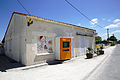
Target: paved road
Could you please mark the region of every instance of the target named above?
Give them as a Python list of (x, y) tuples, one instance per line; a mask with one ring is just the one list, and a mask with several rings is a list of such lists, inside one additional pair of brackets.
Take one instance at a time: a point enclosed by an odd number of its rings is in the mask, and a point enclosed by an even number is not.
[[(89, 74), (94, 72), (94, 68), (95, 70), (96, 68), (101, 62), (102, 61), (106, 61), (106, 60), (111, 58), (107, 57), (108, 53), (110, 53), (111, 55), (111, 53), (114, 49), (116, 47), (111, 47), (106, 49), (105, 50), (105, 54), (97, 57), (95, 57), (91, 59), (85, 59), (85, 57), (83, 56), (74, 59), (69, 62), (69, 61), (65, 63), (57, 65), (49, 65), (41, 67), (33, 68), (29, 68), (29, 65), (27, 70), (26, 67), (23, 71), (23, 69), (21, 70), (17, 70), (17, 68), (13, 68), (13, 71), (8, 69), (7, 67), (8, 70), (4, 69), (6, 70), (3, 70), (8, 72), (0, 72), (0, 80), (82, 80), (86, 79), (87, 75), (89, 75)], [(91, 80), (97, 80), (95, 79), (88, 79)], [(98, 73), (102, 72), (100, 71), (98, 72), (96, 73)], [(107, 80), (111, 80), (109, 79), (104, 79)], [(114, 61), (111, 62), (114, 63)], [(110, 72), (106, 73), (109, 74), (109, 73)], [(114, 80), (116, 79), (111, 79)], [(102, 80), (101, 78), (100, 80)]]
[(86, 80), (120, 80), (120, 45), (118, 46), (116, 46), (112, 53), (111, 55), (110, 53), (110, 57), (104, 62), (103, 63), (103, 64), (96, 69), (95, 72), (90, 75)]

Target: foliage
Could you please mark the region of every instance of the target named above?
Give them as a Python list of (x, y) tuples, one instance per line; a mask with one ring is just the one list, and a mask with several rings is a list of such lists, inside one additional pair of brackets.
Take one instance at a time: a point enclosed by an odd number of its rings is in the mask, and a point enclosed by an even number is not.
[(88, 47), (88, 50), (91, 51), (93, 49), (90, 47)]
[(119, 44), (120, 44), (120, 40), (116, 42), (118, 43)]
[(96, 44), (100, 44), (102, 42), (100, 40), (96, 40), (95, 42)]
[(102, 38), (99, 36), (98, 36), (94, 38), (96, 39), (94, 40), (98, 40), (102, 41)]
[(103, 49), (103, 46), (101, 46), (100, 49)]
[(102, 40), (103, 39), (99, 36), (95, 37), (95, 42), (96, 44), (100, 44)]
[(3, 47), (5, 45), (1, 43), (0, 42), (0, 46)]
[(113, 35), (114, 36), (110, 36), (110, 38), (106, 39), (112, 41), (117, 41), (117, 38)]
[(107, 40), (104, 40), (100, 43), (107, 44), (108, 43)]
[(114, 46), (116, 44), (112, 43), (111, 42), (111, 46)]

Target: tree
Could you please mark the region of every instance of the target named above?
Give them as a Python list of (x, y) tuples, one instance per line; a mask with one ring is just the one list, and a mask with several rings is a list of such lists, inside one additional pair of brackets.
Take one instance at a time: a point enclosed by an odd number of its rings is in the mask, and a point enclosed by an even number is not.
[(117, 39), (114, 35), (114, 34), (111, 36), (109, 36), (111, 37), (106, 40), (112, 41), (111, 46), (115, 46), (113, 45), (117, 44)]
[(96, 44), (100, 44), (102, 40), (103, 39), (99, 36), (95, 37), (95, 42)]
[(99, 36), (98, 36), (94, 38), (96, 39), (94, 40), (98, 40), (102, 41), (102, 38)]
[(103, 40), (102, 42), (103, 44), (107, 44), (108, 43), (107, 40)]
[(114, 36), (110, 36), (110, 38), (106, 39), (112, 41), (117, 41), (117, 38), (113, 35)]
[(118, 40), (117, 43), (120, 44), (120, 40)]
[(0, 47), (4, 47), (4, 44), (2, 43), (0, 43)]

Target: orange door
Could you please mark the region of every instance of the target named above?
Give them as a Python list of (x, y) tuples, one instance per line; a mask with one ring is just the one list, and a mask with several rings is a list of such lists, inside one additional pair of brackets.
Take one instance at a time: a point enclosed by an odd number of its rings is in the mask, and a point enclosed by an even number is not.
[(71, 47), (71, 38), (60, 38), (60, 60), (72, 59), (70, 58), (72, 58)]

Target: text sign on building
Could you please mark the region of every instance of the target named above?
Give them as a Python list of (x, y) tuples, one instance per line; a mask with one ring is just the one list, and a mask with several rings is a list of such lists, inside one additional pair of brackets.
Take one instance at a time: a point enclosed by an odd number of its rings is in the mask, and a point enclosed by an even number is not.
[(76, 32), (76, 35), (88, 36), (94, 37), (92, 36), (94, 35), (85, 33), (80, 32)]

